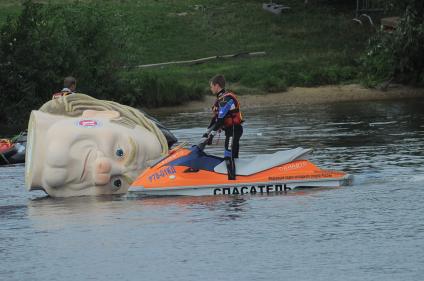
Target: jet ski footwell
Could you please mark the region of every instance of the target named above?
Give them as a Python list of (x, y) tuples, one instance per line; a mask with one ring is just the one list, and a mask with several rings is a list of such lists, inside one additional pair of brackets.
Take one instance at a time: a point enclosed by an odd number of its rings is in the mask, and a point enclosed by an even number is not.
[(337, 187), (351, 184), (354, 177), (344, 172), (321, 169), (303, 157), (312, 150), (300, 148), (278, 152), (266, 155), (259, 155), (250, 159), (236, 159), (237, 180), (228, 180), (224, 165), (224, 159), (204, 153), (197, 145), (189, 149), (181, 149), (177, 151), (171, 151), (169, 155), (153, 166), (144, 171), (130, 187), (130, 191), (135, 191), (150, 195), (186, 195), (190, 196), (264, 194), (282, 193), (295, 188), (320, 187)]

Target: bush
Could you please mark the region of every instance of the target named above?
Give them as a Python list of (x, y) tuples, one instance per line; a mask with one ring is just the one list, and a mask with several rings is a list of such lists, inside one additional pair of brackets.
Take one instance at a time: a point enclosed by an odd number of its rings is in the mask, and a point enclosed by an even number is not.
[(135, 107), (145, 106), (146, 107), (153, 107), (178, 105), (191, 100), (197, 100), (202, 99), (205, 92), (205, 88), (194, 83), (187, 84), (181, 83), (175, 75), (171, 75), (167, 73), (156, 74), (155, 72), (143, 71), (139, 72), (133, 71), (128, 73), (122, 78), (121, 83), (122, 86), (121, 91), (124, 89), (125, 94), (121, 95), (118, 99), (119, 102)]
[(27, 119), (31, 109), (35, 109), (51, 98), (51, 94), (59, 90), (64, 76), (73, 75), (78, 79), (78, 90), (100, 98), (111, 97), (118, 86), (118, 81), (114, 71), (120, 66), (120, 60), (114, 51), (123, 47), (121, 37), (124, 32), (115, 30), (113, 22), (117, 19), (114, 15), (97, 5), (89, 5), (78, 2), (67, 5), (47, 5), (37, 4), (29, 0), (25, 0), (23, 4), (23, 8), (19, 17), (15, 20), (9, 19), (1, 29), (0, 38), (0, 91), (1, 95), (0, 104), (0, 121), (6, 122), (10, 125), (22, 125)]
[(392, 46), (393, 44), (393, 35), (382, 31), (380, 31), (375, 37), (371, 38), (369, 42), (369, 46), (367, 52), (361, 59), (363, 66), (361, 73), (361, 77), (362, 81), (366, 86), (373, 87), (389, 79), (392, 74), (393, 76), (394, 64), (394, 54)]
[(406, 7), (405, 11), (400, 23), (394, 32), (390, 34), (382, 31), (378, 32), (375, 37), (370, 40), (367, 52), (362, 58), (363, 71), (361, 77), (365, 84), (373, 86), (386, 80), (395, 80), (402, 83), (410, 83), (414, 84), (422, 82), (422, 75), (424, 68), (424, 5), (423, 1), (411, 0), (409, 1), (401, 1)]

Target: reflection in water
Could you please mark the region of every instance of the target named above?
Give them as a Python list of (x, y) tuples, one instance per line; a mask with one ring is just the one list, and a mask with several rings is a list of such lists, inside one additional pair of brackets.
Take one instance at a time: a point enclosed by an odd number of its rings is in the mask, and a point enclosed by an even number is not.
[(244, 207), (245, 209), (245, 205), (247, 205), (247, 201), (243, 198), (239, 198), (235, 197), (236, 198), (232, 198), (231, 201), (227, 202), (228, 203), (227, 208), (225, 208), (228, 219), (230, 219), (234, 220), (240, 218), (243, 212), (245, 212)]
[[(286, 106), (263, 109), (251, 109), (244, 112), (246, 119), (244, 134), (241, 140), (241, 157), (301, 146), (315, 149), (309, 159), (320, 167), (347, 171), (355, 175), (354, 186), (332, 189), (305, 189), (274, 195), (265, 195), (186, 197), (149, 197), (133, 192), (123, 196), (61, 198), (48, 198), (41, 192), (29, 193), (23, 188), (24, 166), (0, 167), (0, 275), (2, 280), (268, 280), (334, 280), (334, 275), (343, 280), (421, 280), (424, 275), (422, 264), (424, 260), (424, 227), (422, 209), (424, 202), (424, 100), (409, 102), (369, 102), (306, 106)], [(171, 128), (181, 141), (196, 143), (203, 133), (210, 117), (210, 112), (158, 116), (159, 120)], [(219, 155), (223, 154), (223, 135), (218, 144), (207, 148), (208, 152)]]
[[(236, 220), (242, 218), (244, 214), (249, 212), (249, 200), (253, 198), (259, 198), (289, 196), (305, 196), (312, 195), (320, 191), (334, 189), (332, 188), (308, 188), (283, 192), (279, 194), (265, 195), (227, 196), (204, 196), (200, 197), (180, 196), (158, 197), (148, 196), (135, 192), (130, 192), (126, 195), (97, 196), (62, 198), (54, 198), (47, 196), (36, 198), (28, 201), (28, 205), (16, 206), (8, 206), (8, 208), (0, 208), (0, 216), (2, 213), (9, 218), (14, 215), (2, 210), (10, 209), (14, 211), (19, 208), (23, 208), (28, 212), (24, 213), (31, 219), (34, 227), (45, 230), (61, 229), (73, 224), (92, 225), (104, 225), (116, 223), (116, 216), (130, 216), (137, 213), (137, 221), (145, 223), (166, 223), (171, 221), (176, 218), (160, 215), (168, 210), (173, 210), (173, 212), (190, 213), (200, 210), (209, 210), (217, 215), (215, 218), (219, 220)], [(155, 216), (158, 211), (160, 214)]]

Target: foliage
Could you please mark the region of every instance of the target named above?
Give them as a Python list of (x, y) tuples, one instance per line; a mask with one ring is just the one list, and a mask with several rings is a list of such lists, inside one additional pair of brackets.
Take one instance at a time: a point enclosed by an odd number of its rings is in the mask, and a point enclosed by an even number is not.
[(130, 72), (122, 74), (122, 87), (120, 90), (122, 94), (119, 99), (124, 104), (135, 107), (142, 105), (146, 107), (152, 107), (178, 105), (191, 100), (198, 100), (202, 98), (204, 93), (204, 88), (193, 83), (183, 84), (171, 75), (159, 75), (154, 72), (140, 71), (142, 72)]
[[(352, 5), (340, 5), (336, 3), (342, 1), (324, 1), (325, 6), (314, 0), (306, 9), (302, 1), (290, 0), (284, 2), (293, 9), (279, 16), (261, 10), (262, 2), (257, 0), (242, 0), (226, 1), (222, 0), (172, 1), (142, 0), (125, 1), (117, 0), (93, 0), (76, 2), (72, 0), (49, 0), (48, 4), (40, 5), (27, 0), (19, 17), (6, 23), (0, 36), (0, 89), (2, 97), (7, 92), (7, 102), (0, 100), (1, 117), (3, 121), (16, 118), (16, 111), (28, 113), (50, 98), (52, 92), (57, 91), (64, 76), (73, 75), (78, 79), (78, 90), (100, 98), (106, 98), (134, 106), (151, 106), (170, 105), (201, 97), (208, 89), (207, 81), (218, 72), (225, 75), (231, 88), (239, 94), (274, 92), (282, 91), (291, 86), (311, 86), (338, 83), (349, 83), (355, 81), (358, 70), (357, 57), (363, 52), (367, 39), (372, 31), (368, 26), (355, 25), (352, 21), (353, 12)], [(189, 66), (173, 66), (151, 69), (131, 68), (135, 65), (193, 59), (204, 57), (264, 50), (268, 54), (264, 57), (225, 59)], [(4, 22), (5, 14), (16, 15), (20, 9), (11, 4), (0, 8), (0, 21)], [(29, 40), (12, 42), (19, 32), (26, 33)], [(28, 5), (35, 10), (24, 12)], [(15, 44), (13, 50), (6, 46), (10, 43)], [(18, 3), (18, 0), (12, 0), (8, 3)], [(21, 60), (18, 53), (24, 54)]]
[(23, 2), (22, 12), (16, 20), (9, 19), (1, 29), (0, 38), (0, 91), (1, 95), (0, 106), (0, 120), (11, 125), (26, 120), (31, 109), (35, 109), (50, 98), (53, 93), (61, 88), (61, 82), (65, 76), (72, 75), (78, 78), (79, 91), (84, 91), (98, 97), (105, 97), (112, 96), (113, 91), (117, 88), (117, 80), (115, 76), (115, 69), (119, 66), (119, 62), (112, 52), (117, 48), (121, 48), (119, 36), (113, 33), (113, 16), (104, 12), (99, 6), (88, 5), (80, 3), (72, 5), (43, 5), (27, 0)]
[(389, 33), (380, 31), (370, 40), (366, 55), (362, 59), (364, 68), (363, 69), (362, 77), (365, 83), (369, 85), (375, 85), (384, 81), (394, 79), (399, 82), (404, 83), (411, 83), (415, 84), (423, 82), (424, 58), (424, 1), (405, 0), (397, 3), (397, 8), (406, 7), (402, 18), (399, 25), (393, 33)]
[(374, 37), (370, 38), (369, 42), (369, 46), (366, 54), (361, 59), (363, 66), (361, 74), (362, 83), (370, 87), (376, 86), (384, 81), (388, 80), (393, 73), (394, 59), (394, 54), (392, 46), (393, 42), (393, 35), (383, 31), (379, 31)]

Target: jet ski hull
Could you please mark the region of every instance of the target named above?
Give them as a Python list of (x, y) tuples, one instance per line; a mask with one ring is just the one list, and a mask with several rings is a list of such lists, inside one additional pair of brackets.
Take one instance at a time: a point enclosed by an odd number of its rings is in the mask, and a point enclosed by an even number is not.
[(197, 196), (220, 195), (245, 195), (249, 194), (256, 195), (266, 195), (283, 193), (296, 188), (331, 187), (338, 187), (351, 184), (351, 177), (348, 175), (342, 179), (334, 180), (320, 180), (305, 182), (307, 181), (299, 182), (289, 182), (285, 183), (281, 182), (275, 183), (268, 182), (266, 183), (244, 184), (243, 183), (230, 185), (229, 184), (217, 185), (191, 186), (176, 186), (151, 188), (140, 186), (132, 186), (131, 191), (140, 192), (147, 195), (156, 196)]
[[(352, 176), (341, 171), (324, 170), (319, 168), (309, 161), (301, 159), (282, 164), (266, 170), (247, 175), (238, 175), (236, 180), (228, 180), (227, 174), (217, 172), (213, 170), (200, 168), (195, 160), (191, 159), (185, 162), (175, 162), (179, 159), (189, 157), (191, 150), (184, 149), (171, 155), (152, 167), (143, 172), (131, 186), (129, 191), (135, 191), (154, 196), (163, 195), (184, 195), (193, 196), (216, 195), (272, 194), (284, 192), (292, 189), (306, 187), (337, 187), (351, 184), (352, 180)], [(220, 162), (221, 159), (215, 157), (206, 161), (213, 161)]]

